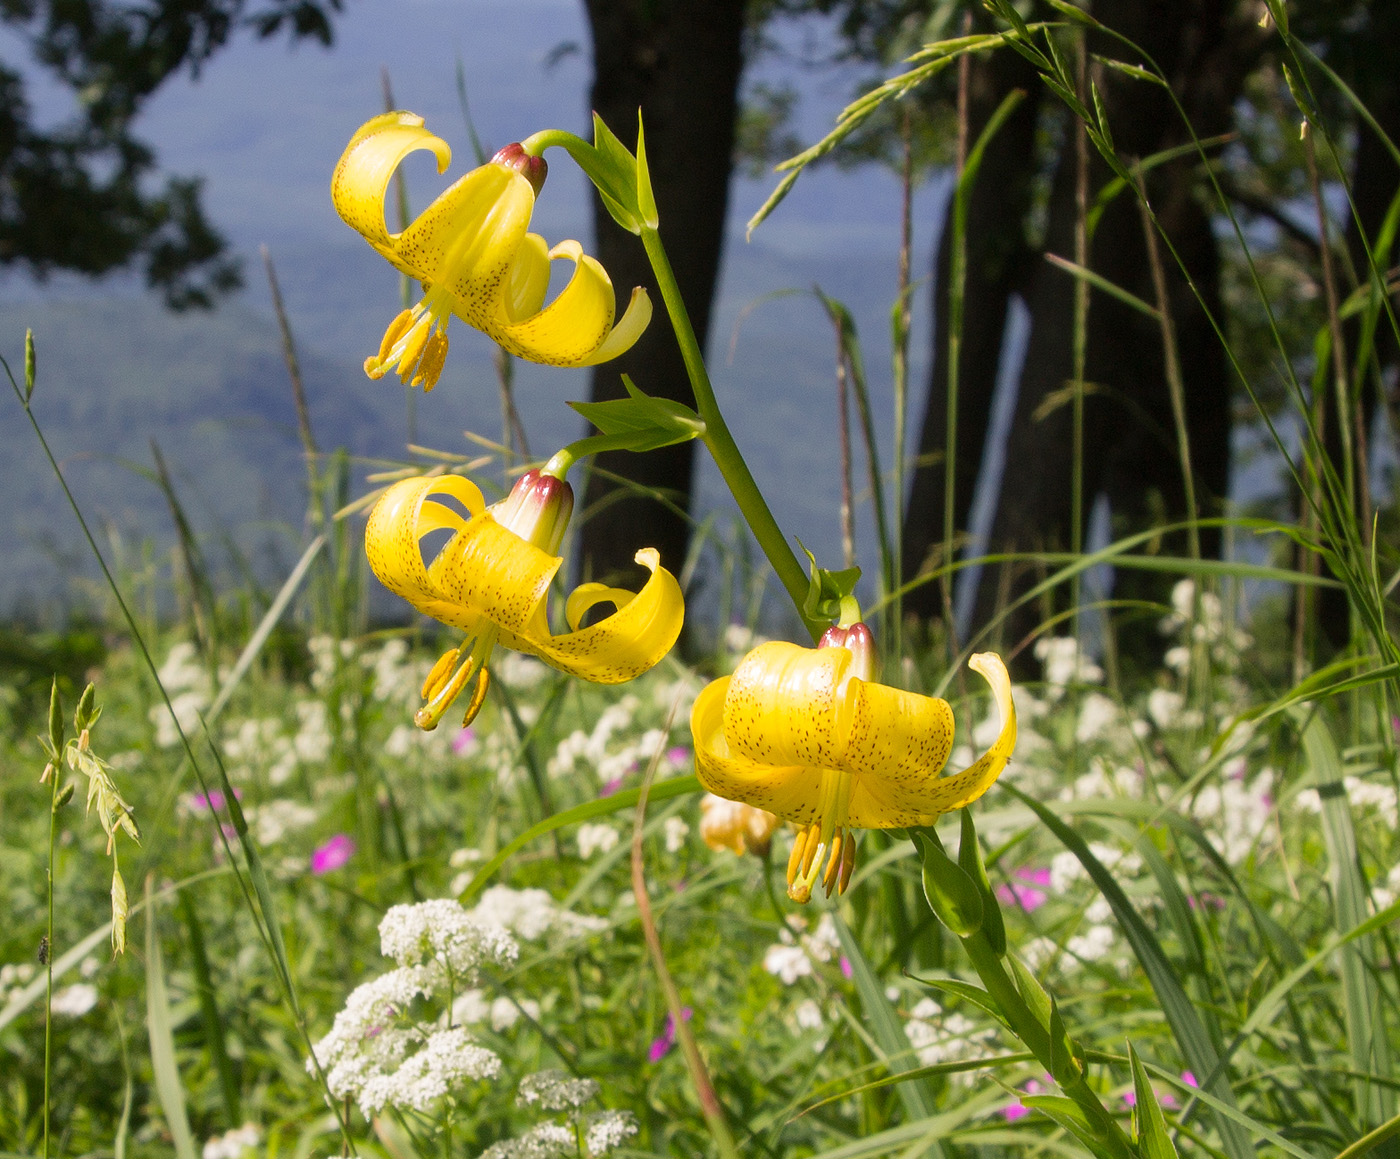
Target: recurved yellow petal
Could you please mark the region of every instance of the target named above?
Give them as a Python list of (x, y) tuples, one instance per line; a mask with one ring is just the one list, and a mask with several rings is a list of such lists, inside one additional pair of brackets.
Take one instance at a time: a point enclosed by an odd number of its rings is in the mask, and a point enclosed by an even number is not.
[(983, 676), (991, 686), (1002, 722), (1001, 731), (989, 750), (972, 765), (960, 772), (932, 780), (921, 790), (909, 793), (901, 802), (927, 815), (917, 824), (931, 824), (934, 816), (965, 807), (985, 793), (997, 779), (1010, 759), (1016, 742), (1017, 724), (1009, 674), (999, 656), (993, 653), (980, 653), (970, 659), (969, 666)]
[(724, 729), (725, 705), (733, 677), (726, 676), (710, 683), (699, 694), (692, 709), (691, 724), (694, 743), (697, 776), (708, 791), (727, 799), (745, 802), (801, 825), (816, 819), (820, 797), (820, 770), (801, 765), (778, 766), (755, 760), (735, 752), (727, 742)]
[(419, 542), (422, 536), (439, 529), (461, 530), (468, 520), (454, 510), (427, 498), (433, 492), (451, 495), (466, 509), (469, 518), (485, 511), (484, 497), (475, 484), (460, 476), (420, 477), (395, 482), (380, 498), (371, 513), (366, 530), (366, 551), (372, 569), (382, 584), (417, 607), (433, 595), (432, 584), (422, 558)]
[(427, 149), (434, 153), (440, 173), (447, 169), (451, 154), (449, 145), (423, 127), (423, 118), (408, 112), (396, 111), (380, 115), (363, 124), (349, 142), (333, 173), (331, 189), (333, 203), (341, 218), (366, 238), (370, 245), (399, 268), (408, 272), (394, 245), (394, 236), (387, 228), (383, 210), (384, 194), (398, 164), (411, 152)]
[[(652, 573), (640, 591), (622, 603), (614, 614), (588, 627), (556, 636), (549, 636), (542, 617), (537, 617), (526, 630), (518, 634), (503, 630), (499, 641), (506, 646), (536, 655), (558, 669), (596, 683), (613, 684), (628, 681), (655, 665), (673, 646), (683, 623), (684, 605), (679, 585), (671, 574), (659, 566), (659, 555), (653, 548), (637, 551), (635, 559)], [(576, 624), (591, 597), (605, 598), (594, 590), (581, 601), (571, 600)], [(630, 593), (605, 597), (611, 601)]]
[(646, 329), (652, 317), (652, 305), (646, 290), (642, 287), (635, 287), (623, 316), (613, 327), (601, 345), (579, 365), (586, 366), (596, 365), (614, 359), (629, 350), (638, 340)]
[(838, 728), (838, 689), (853, 657), (845, 648), (809, 649), (782, 641), (769, 641), (748, 653), (733, 675), (725, 701), (724, 732), (731, 751), (750, 760), (773, 765), (834, 766), (844, 754), (845, 744)]
[(532, 361), (561, 366), (579, 366), (599, 348), (611, 328), (615, 306), (612, 284), (602, 266), (594, 259), (583, 254), (581, 245), (575, 240), (559, 242), (549, 253), (550, 260), (565, 259), (575, 262), (575, 269), (569, 282), (554, 300), (541, 311), (518, 321), (509, 318), (503, 304), (496, 323), (499, 329), (493, 335), (499, 343), (514, 354)]

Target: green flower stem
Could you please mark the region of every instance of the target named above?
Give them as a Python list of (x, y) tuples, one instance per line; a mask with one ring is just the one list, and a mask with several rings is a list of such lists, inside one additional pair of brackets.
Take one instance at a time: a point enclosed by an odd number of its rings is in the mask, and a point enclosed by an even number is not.
[(58, 796), (62, 779), (62, 748), (53, 753), (47, 879), (47, 925), (45, 962), (46, 978), (43, 1095), (43, 1157), (49, 1159), (51, 1152), (50, 1123), (51, 1110), (53, 961), (54, 955), (54, 882), (56, 847), (58, 827)]
[(809, 585), (806, 573), (783, 534), (756, 483), (723, 418), (671, 266), (657, 230), (643, 226), (640, 234), (678, 341), (696, 401), (698, 413), (707, 426), (702, 438), (760, 547), (782, 583), (815, 642), (829, 625), (802, 612)]
[[(1051, 1041), (1048, 1028), (1042, 1025), (1025, 1001), (1002, 961), (983, 932), (979, 931), (960, 939), (985, 988), (996, 1002), (1013, 1031), (1049, 1073), (1052, 1065)], [(1082, 1075), (1078, 1074), (1071, 1081), (1058, 1083), (1062, 1091), (1084, 1112), (1104, 1147), (1103, 1153), (1122, 1159), (1135, 1159), (1135, 1151), (1122, 1129), (1091, 1090)]]
[(579, 459), (611, 450), (628, 449), (636, 440), (631, 434), (611, 435), (599, 435), (583, 438), (567, 445), (552, 456), (541, 470), (543, 474), (564, 480), (574, 464)]

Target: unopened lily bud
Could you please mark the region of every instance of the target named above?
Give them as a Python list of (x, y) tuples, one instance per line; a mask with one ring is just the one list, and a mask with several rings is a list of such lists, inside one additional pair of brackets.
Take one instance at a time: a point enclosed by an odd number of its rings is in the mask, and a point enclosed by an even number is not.
[(499, 150), (492, 158), (492, 163), (514, 171), (525, 177), (538, 196), (546, 179), (548, 166), (546, 160), (541, 156), (528, 155), (520, 143), (512, 143)]
[(506, 500), (497, 507), (496, 521), (548, 555), (557, 554), (572, 514), (574, 503), (573, 489), (566, 480), (532, 469), (518, 479)]
[(767, 855), (773, 833), (781, 822), (774, 814), (742, 802), (727, 800), (711, 793), (701, 799), (700, 835), (712, 850), (728, 849), (739, 855), (749, 851), (760, 857)]
[(842, 647), (853, 654), (854, 661), (849, 670), (849, 675), (871, 682), (875, 677), (876, 661), (876, 650), (873, 635), (866, 624), (858, 622), (847, 628), (833, 626), (824, 633), (817, 648)]

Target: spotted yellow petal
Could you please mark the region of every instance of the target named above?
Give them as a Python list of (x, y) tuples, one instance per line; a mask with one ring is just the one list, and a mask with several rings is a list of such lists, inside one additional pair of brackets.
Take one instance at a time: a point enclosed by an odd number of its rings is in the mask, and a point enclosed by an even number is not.
[(726, 799), (745, 802), (800, 824), (807, 824), (814, 820), (818, 811), (821, 770), (800, 765), (778, 766), (755, 760), (734, 751), (727, 742), (724, 729), (725, 707), (733, 677), (723, 677), (705, 686), (696, 698), (691, 715), (691, 726), (695, 749), (696, 776), (707, 790)]
[(916, 817), (929, 811), (921, 806), (928, 788), (946, 762), (953, 743), (954, 719), (947, 702), (872, 682), (851, 681), (848, 697), (851, 725), (843, 768), (857, 774), (851, 801), (851, 824), (865, 828), (902, 827), (918, 823)]
[(383, 114), (365, 123), (352, 137), (334, 170), (331, 187), (332, 201), (339, 215), (380, 253), (404, 272), (413, 273), (399, 256), (384, 218), (384, 195), (393, 173), (404, 157), (417, 150), (429, 150), (434, 153), (440, 173), (446, 170), (451, 156), (449, 145), (423, 127), (423, 119), (411, 113), (399, 111)]
[(973, 765), (958, 773), (930, 780), (899, 795), (896, 801), (900, 808), (917, 810), (924, 815), (919, 821), (907, 821), (902, 824), (930, 824), (935, 816), (965, 807), (985, 793), (998, 778), (1012, 755), (1017, 735), (1017, 725), (1009, 675), (1000, 657), (993, 653), (980, 653), (970, 658), (969, 667), (983, 676), (991, 687), (1002, 722), (1000, 733), (990, 748)]
[(527, 318), (539, 312), (543, 305), (550, 281), (551, 267), (547, 242), (539, 234), (527, 233), (510, 269), (503, 304), (507, 320), (513, 322)]
[(734, 673), (725, 702), (724, 731), (731, 750), (747, 759), (773, 765), (804, 765), (833, 767), (846, 750), (838, 713), (838, 690), (853, 657), (845, 648), (810, 649), (782, 641), (770, 641), (749, 652)]
[(445, 545), (428, 569), (436, 610), (421, 609), (442, 622), (471, 631), (483, 618), (500, 627), (502, 641), (526, 631), (544, 602), (549, 586), (563, 561), (535, 547), (510, 530), (500, 525), (489, 511), (475, 517)]
[(525, 177), (489, 163), (466, 174), (428, 206), (401, 234), (395, 244), (399, 261), (430, 287), (430, 294), (446, 295), (452, 311), (475, 328), (488, 330), (496, 316), (513, 263), (525, 239), (534, 203), (534, 192)]
[(629, 350), (638, 340), (646, 329), (652, 317), (652, 304), (644, 287), (635, 287), (624, 315), (613, 327), (601, 345), (579, 365), (589, 366), (612, 360)]
[(533, 654), (558, 669), (596, 683), (613, 684), (628, 681), (655, 665), (674, 645), (683, 623), (684, 605), (679, 585), (671, 574), (661, 567), (655, 549), (637, 551), (636, 560), (652, 572), (644, 586), (612, 615), (593, 625), (557, 636), (549, 635), (538, 617), (522, 632), (501, 631), (500, 642), (507, 647)]
[(468, 521), (455, 511), (427, 498), (432, 493), (453, 496), (471, 517), (485, 511), (484, 499), (477, 486), (461, 476), (420, 477), (402, 480), (390, 486), (377, 502), (369, 518), (365, 538), (367, 555), (372, 569), (383, 585), (418, 608), (422, 602), (436, 598), (418, 542), (426, 534), (444, 527), (459, 531)]
[(541, 311), (519, 321), (509, 321), (503, 308), (498, 321), (499, 331), (488, 330), (502, 346), (523, 358), (556, 366), (580, 366), (602, 345), (612, 325), (616, 304), (612, 284), (600, 263), (584, 254), (578, 241), (559, 242), (549, 253), (550, 260), (565, 259), (575, 262), (575, 269), (569, 282), (553, 301)]

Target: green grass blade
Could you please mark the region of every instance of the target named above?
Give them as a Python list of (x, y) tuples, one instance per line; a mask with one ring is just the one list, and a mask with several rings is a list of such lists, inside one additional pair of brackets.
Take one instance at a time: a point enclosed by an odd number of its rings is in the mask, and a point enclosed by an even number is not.
[[(1322, 828), (1328, 859), (1328, 876), (1333, 895), (1333, 908), (1338, 933), (1356, 928), (1367, 919), (1368, 891), (1359, 863), (1350, 805), (1344, 788), (1342, 759), (1328, 726), (1320, 714), (1313, 714), (1304, 727), (1302, 737), (1307, 760), (1315, 778), (1322, 808)], [(1391, 1075), (1391, 1059), (1379, 993), (1370, 963), (1375, 959), (1369, 937), (1359, 937), (1338, 947), (1338, 970), (1341, 978), (1349, 1054), (1355, 1071), (1361, 1074)], [(1372, 1126), (1395, 1116), (1395, 1095), (1390, 1089), (1358, 1079), (1355, 1083), (1356, 1108), (1364, 1126)]]
[[(608, 797), (586, 802), (545, 819), (518, 835), (485, 863), (461, 893), (458, 900), (465, 905), (479, 892), (511, 855), (538, 838), (575, 823), (635, 807), (641, 792), (640, 787), (616, 793)], [(653, 803), (702, 790), (700, 784), (694, 775), (669, 779), (653, 784), (648, 791), (648, 801)]]
[(1177, 1159), (1177, 1152), (1169, 1134), (1164, 1116), (1149, 1078), (1130, 1041), (1128, 1049), (1134, 1083), (1135, 1105), (1135, 1139), (1143, 1159)]
[[(1034, 812), (1068, 850), (1074, 853), (1112, 908), (1125, 935), (1147, 975), (1185, 1060), (1212, 1098), (1208, 1100), (1225, 1153), (1232, 1159), (1253, 1159), (1253, 1148), (1247, 1135), (1235, 1118), (1240, 1117), (1224, 1073), (1224, 1063), (1197, 1011), (1182, 988), (1160, 944), (1133, 907), (1111, 872), (1092, 854), (1084, 840), (1041, 803), (1008, 785), (1007, 789)], [(1234, 1110), (1234, 1116), (1219, 1113), (1217, 1105)]]
[[(891, 1072), (902, 1074), (916, 1070), (919, 1065), (894, 1009), (849, 928), (838, 916), (833, 916), (843, 953), (851, 964), (853, 977), (863, 1010), (865, 1024)], [(900, 1083), (897, 1090), (906, 1112), (911, 1120), (921, 1120), (933, 1115), (936, 1109), (932, 1091), (924, 1082), (915, 1080)]]
[(146, 939), (147, 1020), (153, 1075), (157, 1098), (171, 1134), (177, 1159), (198, 1159), (188, 1119), (183, 1089), (175, 1056), (175, 1047), (160, 944), (156, 929), (157, 908), (153, 901), (151, 882), (148, 877), (146, 887)]
[(219, 1079), (228, 1123), (232, 1127), (243, 1123), (238, 1084), (228, 1053), (224, 1031), (224, 1020), (220, 1012), (205, 945), (202, 926), (190, 893), (182, 892), (179, 897), (180, 915), (184, 925), (193, 968), (205, 1039)]

